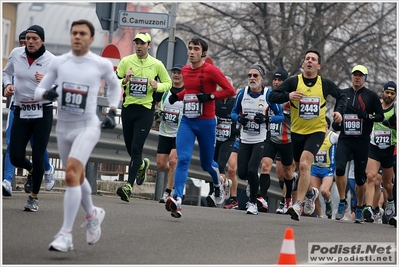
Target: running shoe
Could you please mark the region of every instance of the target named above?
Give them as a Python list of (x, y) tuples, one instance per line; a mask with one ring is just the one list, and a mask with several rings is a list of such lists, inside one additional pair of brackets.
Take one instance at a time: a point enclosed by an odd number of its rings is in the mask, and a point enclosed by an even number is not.
[(50, 165), (50, 170), (46, 171), (44, 174), (45, 190), (48, 191), (52, 190), (54, 187), (56, 183), (55, 177), (54, 176), (55, 170), (54, 166)]
[(122, 200), (128, 202), (130, 201), (130, 198), (132, 190), (132, 185), (131, 187), (130, 183), (126, 183), (123, 187), (119, 187), (117, 190), (118, 197), (119, 195), (121, 199)]
[(363, 209), (361, 207), (356, 207), (355, 214), (354, 224), (355, 223), (363, 223), (364, 219), (363, 218)]
[(224, 190), (223, 181), (221, 180), (220, 179), (219, 184), (221, 186), (217, 187), (214, 186), (214, 190), (215, 204), (221, 205), (223, 203), (224, 199)]
[(394, 201), (387, 201), (387, 204), (385, 210), (385, 215), (387, 219), (388, 223), (389, 221), (395, 214), (395, 210)]
[(301, 208), (301, 204), (298, 200), (295, 204), (288, 208), (287, 213), (288, 214), (291, 216), (291, 219), (299, 221), (300, 220)]
[(51, 251), (66, 252), (70, 250), (73, 250), (72, 238), (72, 234), (67, 234), (59, 232), (54, 238), (55, 238), (53, 242), (49, 245), (49, 250)]
[(255, 204), (251, 202), (250, 202), (247, 204), (247, 208), (246, 213), (248, 214), (257, 215), (258, 213), (258, 208), (257, 204)]
[(284, 214), (285, 213), (284, 210), (284, 205), (285, 203), (284, 202), (280, 202), (279, 205), (279, 206), (276, 210), (276, 214)]
[(238, 208), (238, 204), (239, 204), (237, 200), (234, 200), (230, 199), (228, 205), (227, 203), (224, 207), (224, 209), (236, 209)]
[(262, 197), (261, 196), (257, 198), (257, 207), (260, 212), (268, 212), (268, 204), (266, 200)]
[(181, 209), (181, 205), (182, 201), (180, 197), (176, 197), (176, 199), (171, 197), (168, 197), (167, 201), (166, 199), (165, 207), (167, 211), (171, 212), (171, 216), (175, 218), (180, 218), (182, 215)]
[(87, 220), (80, 226), (82, 227), (86, 226), (87, 227), (86, 238), (88, 244), (91, 245), (95, 244), (100, 238), (101, 234), (101, 224), (104, 219), (105, 215), (105, 212), (103, 208), (95, 207), (91, 216), (86, 216), (85, 220)]
[(330, 198), (328, 202), (326, 200), (325, 203), (325, 212), (328, 219), (331, 219), (332, 217), (333, 209), (332, 211), (333, 207), (333, 201), (331, 197)]
[(396, 229), (396, 223), (397, 225), (396, 220), (397, 222), (397, 218), (398, 217), (394, 216), (392, 217), (391, 217), (389, 221), (389, 225), (391, 225), (395, 227)]
[(3, 196), (12, 196), (12, 186), (10, 182), (6, 180), (3, 180), (2, 182), (3, 192)]
[(230, 179), (226, 178), (226, 182), (224, 184), (224, 193), (225, 197), (223, 198), (228, 199), (230, 198), (230, 190), (232, 185), (232, 181)]
[(377, 207), (379, 208), (374, 212), (374, 223), (381, 224), (382, 224), (382, 220), (384, 215), (384, 209), (381, 208), (381, 207)]
[(213, 192), (210, 196), (209, 194), (206, 199), (207, 203), (207, 207), (217, 207), (215, 200), (215, 197)]
[(347, 205), (347, 202), (339, 202), (338, 207), (338, 208), (335, 218), (337, 219), (335, 220), (340, 220), (344, 219), (346, 211), (347, 213), (349, 209), (348, 203)]
[(315, 200), (318, 198), (319, 194), (319, 190), (316, 188), (314, 187), (312, 188), (314, 193), (312, 197), (309, 198), (305, 196), (304, 203), (304, 214), (308, 215), (312, 215), (315, 209)]
[(24, 211), (29, 211), (34, 212), (38, 211), (38, 198), (33, 198), (30, 196), (29, 195), (27, 202), (27, 203), (24, 208)]
[(144, 167), (140, 169), (139, 170), (136, 177), (136, 184), (138, 185), (142, 185), (145, 181), (147, 177), (147, 171), (150, 165), (150, 160), (148, 158), (144, 158), (143, 160), (144, 164)]
[[(363, 210), (364, 221), (367, 222), (373, 223), (374, 221), (374, 214), (371, 206), (369, 205), (367, 205)], [(356, 214), (356, 211), (355, 212)]]
[(166, 203), (167, 198), (171, 196), (170, 195), (168, 192), (164, 192), (162, 197), (160, 198), (159, 203)]
[(28, 175), (26, 180), (24, 184), (24, 189), (26, 193), (31, 193), (32, 191), (32, 174), (28, 172)]

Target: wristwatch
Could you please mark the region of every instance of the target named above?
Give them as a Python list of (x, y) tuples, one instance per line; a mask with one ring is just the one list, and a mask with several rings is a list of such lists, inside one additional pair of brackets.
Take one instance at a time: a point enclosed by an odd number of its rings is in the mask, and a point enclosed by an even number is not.
[(210, 99), (213, 100), (215, 99), (215, 95), (214, 94), (210, 94)]
[(374, 119), (374, 115), (373, 114), (369, 114), (369, 116), (368, 116), (370, 120), (373, 120)]

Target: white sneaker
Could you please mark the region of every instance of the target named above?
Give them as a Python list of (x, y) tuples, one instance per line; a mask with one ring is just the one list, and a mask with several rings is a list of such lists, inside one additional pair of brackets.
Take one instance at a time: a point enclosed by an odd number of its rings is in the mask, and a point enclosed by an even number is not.
[(315, 209), (315, 201), (319, 196), (319, 190), (317, 188), (313, 187), (314, 194), (312, 198), (307, 198), (305, 195), (304, 204), (304, 213), (307, 215), (312, 215)]
[(225, 199), (229, 199), (230, 197), (230, 189), (232, 185), (232, 181), (230, 179), (226, 178), (226, 182), (224, 184), (224, 191)]
[(266, 200), (262, 197), (258, 197), (257, 200), (257, 204), (258, 210), (265, 212), (269, 211), (268, 210), (268, 204)]
[(162, 197), (160, 198), (159, 203), (166, 203), (167, 198), (170, 197), (170, 194), (166, 192), (164, 192)]
[(2, 182), (3, 192), (3, 196), (12, 196), (12, 186), (10, 182), (6, 180), (3, 180)]
[(219, 187), (214, 187), (214, 191), (215, 203), (219, 205), (223, 203), (224, 199), (224, 190), (223, 181), (221, 178), (219, 181)]
[(60, 232), (53, 238), (55, 238), (53, 242), (49, 245), (49, 250), (52, 251), (66, 252), (70, 250), (73, 250), (72, 238), (72, 234), (67, 234)]
[(44, 174), (45, 188), (46, 191), (49, 191), (53, 189), (55, 185), (56, 181), (54, 176), (55, 170), (54, 166), (50, 165), (50, 170), (45, 172)]
[(86, 217), (86, 221), (80, 226), (82, 227), (87, 226), (87, 232), (86, 236), (87, 242), (90, 246), (91, 245), (95, 244), (100, 238), (101, 234), (101, 224), (104, 219), (105, 215), (105, 210), (99, 207), (95, 207), (95, 208), (92, 215), (88, 217), (87, 215)]
[(250, 202), (248, 203), (247, 204), (247, 209), (246, 213), (248, 214), (257, 215), (258, 213), (258, 209), (257, 204), (255, 204)]

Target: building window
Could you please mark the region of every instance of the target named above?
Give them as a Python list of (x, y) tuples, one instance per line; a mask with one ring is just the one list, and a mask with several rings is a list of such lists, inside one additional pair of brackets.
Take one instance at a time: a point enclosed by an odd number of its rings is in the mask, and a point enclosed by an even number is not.
[(2, 22), (2, 48), (3, 46), (2, 53), (2, 57), (4, 58), (8, 58), (10, 52), (11, 26), (11, 20), (5, 19), (3, 17)]

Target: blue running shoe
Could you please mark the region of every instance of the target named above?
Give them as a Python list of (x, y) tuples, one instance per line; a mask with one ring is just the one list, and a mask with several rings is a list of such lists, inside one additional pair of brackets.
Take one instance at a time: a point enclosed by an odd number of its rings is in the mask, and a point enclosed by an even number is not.
[(338, 209), (336, 215), (336, 220), (341, 220), (345, 217), (345, 213), (347, 212), (349, 208), (347, 202), (339, 202), (338, 207)]
[(364, 219), (363, 221), (363, 211), (362, 207), (356, 207), (355, 214), (354, 224), (355, 223), (363, 223)]

